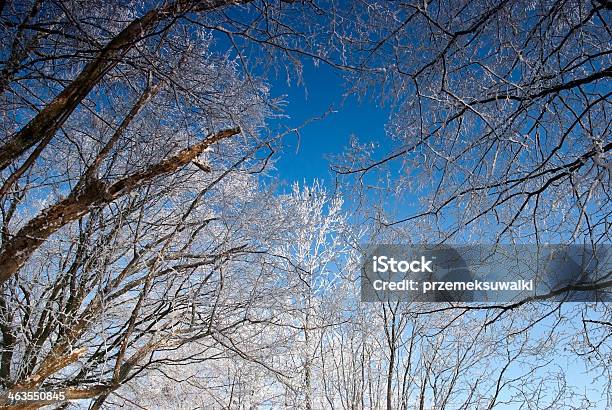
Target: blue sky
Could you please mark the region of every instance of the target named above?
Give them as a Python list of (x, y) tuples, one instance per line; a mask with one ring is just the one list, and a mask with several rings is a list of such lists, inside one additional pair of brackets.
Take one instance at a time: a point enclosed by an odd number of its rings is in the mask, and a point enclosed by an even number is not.
[(298, 85), (294, 79), (289, 86), (285, 78), (268, 78), (273, 96), (286, 95), (285, 113), (288, 117), (273, 121), (273, 126), (288, 127), (298, 127), (306, 121), (322, 115), (332, 107), (337, 111), (319, 120), (310, 123), (300, 130), (300, 139), (294, 134), (286, 136), (284, 151), (277, 156), (276, 168), (282, 181), (289, 184), (295, 181), (310, 183), (315, 179), (323, 180), (328, 185), (333, 182), (333, 173), (329, 167), (328, 155), (341, 153), (348, 144), (353, 134), (363, 141), (382, 140), (385, 135), (384, 127), (389, 115), (388, 107), (381, 107), (371, 99), (364, 99), (360, 101), (355, 97), (343, 98), (344, 83), (338, 72), (325, 65), (315, 66), (307, 62), (304, 64), (303, 84)]

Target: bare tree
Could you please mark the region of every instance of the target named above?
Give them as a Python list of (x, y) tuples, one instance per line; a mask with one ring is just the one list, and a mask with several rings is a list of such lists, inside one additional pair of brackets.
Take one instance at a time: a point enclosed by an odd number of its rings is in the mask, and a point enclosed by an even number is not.
[[(607, 304), (569, 306), (543, 299), (504, 306), (359, 303), (359, 244), (366, 226), (373, 241), (508, 241), (609, 243), (610, 220), (610, 4), (604, 1), (429, 1), (381, 2), (193, 0), (157, 1), (1, 1), (0, 121), (0, 378), (2, 406), (13, 391), (63, 389), (68, 400), (82, 400), (90, 408), (192, 406), (211, 408), (490, 408), (527, 405), (537, 408), (592, 408), (602, 403), (573, 387), (557, 358), (580, 356), (610, 403), (610, 312)], [(268, 121), (281, 112), (282, 101), (271, 96), (265, 77), (285, 71), (298, 82), (304, 58), (343, 70), (352, 93), (373, 94), (392, 107), (387, 140), (372, 144), (355, 141), (334, 168), (348, 188), (331, 196), (317, 185), (280, 196), (267, 173), (282, 136), (267, 129)], [(341, 195), (355, 191), (361, 213), (346, 214)], [(40, 408), (46, 402), (32, 402), (13, 408)]]
[[(389, 237), (403, 242), (566, 243), (586, 244), (594, 248), (610, 242), (610, 178), (611, 174), (610, 105), (610, 3), (605, 1), (499, 1), (418, 1), (380, 7), (369, 19), (371, 30), (353, 35), (353, 40), (368, 57), (364, 64), (369, 70), (354, 77), (356, 90), (369, 94), (375, 89), (381, 101), (390, 105), (392, 113), (387, 129), (388, 140), (371, 142), (355, 140), (334, 166), (339, 179), (355, 190), (365, 221), (371, 221), (374, 241)], [(575, 349), (596, 382), (608, 386), (601, 394), (609, 407), (610, 397), (605, 360), (609, 357), (609, 303), (567, 305), (543, 301), (525, 300), (505, 306), (491, 306), (479, 304), (438, 305), (427, 312), (495, 311), (490, 320), (512, 321), (530, 311), (531, 318), (520, 329), (538, 328), (549, 338), (548, 320), (556, 319), (557, 342), (565, 347), (558, 357), (569, 357), (567, 352)], [(611, 286), (605, 274), (601, 282), (588, 285), (607, 292)], [(584, 399), (584, 407), (601, 405)], [(500, 402), (496, 393), (491, 403)]]
[(373, 84), (393, 106), (393, 114), (388, 130), (390, 142), (374, 148), (356, 143), (336, 169), (341, 174), (348, 174), (363, 179), (369, 173), (392, 172), (391, 188), (417, 210), (411, 214), (380, 216), (384, 225), (420, 220), (441, 228), (440, 239), (461, 240), (466, 229), (478, 224), (486, 229), (474, 228), (491, 239), (532, 238), (537, 241), (585, 240), (590, 243), (609, 242), (610, 130), (609, 106), (610, 48), (609, 6), (608, 2), (488, 1), (452, 2), (404, 2), (401, 7), (384, 9), (378, 18), (393, 21), (392, 25), (380, 26), (372, 41), (359, 37), (362, 47), (372, 53), (368, 63), (375, 69), (362, 82), (363, 88)]
[[(203, 338), (215, 340), (210, 345), (225, 351), (237, 351), (230, 333), (251, 338), (237, 329), (261, 320), (251, 317), (258, 294), (255, 282), (267, 269), (262, 259), (270, 242), (257, 240), (255, 208), (246, 207), (247, 201), (266, 201), (270, 191), (259, 187), (258, 176), (264, 173), (279, 137), (267, 133), (264, 122), (278, 111), (277, 100), (269, 96), (267, 85), (253, 73), (274, 66), (273, 61), (262, 61), (261, 57), (290, 56), (287, 70), (299, 69), (299, 53), (316, 57), (315, 49), (304, 40), (308, 19), (318, 11), (310, 4), (226, 1), (178, 1), (170, 2), (134, 2), (112, 3), (95, 1), (3, 2), (0, 11), (3, 51), (0, 105), (3, 119), (0, 146), (0, 207), (2, 214), (0, 261), (2, 350), (0, 376), (4, 393), (25, 389), (65, 387), (68, 399), (93, 399), (93, 408), (101, 407), (109, 395), (151, 365), (189, 358), (157, 358), (158, 352), (178, 349)], [(250, 263), (262, 268), (241, 278)]]

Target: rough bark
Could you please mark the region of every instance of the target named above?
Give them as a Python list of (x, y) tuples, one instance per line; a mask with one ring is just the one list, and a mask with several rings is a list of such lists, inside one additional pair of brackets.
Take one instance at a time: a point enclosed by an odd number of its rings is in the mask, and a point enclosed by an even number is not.
[(87, 180), (80, 189), (72, 191), (66, 198), (44, 210), (25, 225), (3, 247), (0, 252), (0, 285), (12, 277), (23, 265), (37, 248), (52, 234), (65, 225), (87, 214), (92, 207), (104, 205), (133, 190), (144, 182), (163, 175), (171, 173), (192, 161), (206, 149), (220, 140), (236, 135), (240, 132), (240, 128), (231, 128), (210, 135), (204, 140), (192, 147), (183, 150), (175, 155), (152, 166), (145, 170), (126, 177), (110, 185), (94, 178)]
[(245, 1), (219, 0), (197, 1), (180, 0), (149, 11), (142, 17), (133, 21), (107, 44), (90, 63), (89, 62), (74, 80), (19, 131), (10, 137), (0, 148), (0, 172), (16, 160), (35, 144), (55, 134), (58, 129), (62, 126), (74, 110), (108, 71), (114, 68), (134, 45), (146, 35), (151, 33), (160, 22), (167, 18), (188, 12), (204, 12), (228, 5), (240, 3)]

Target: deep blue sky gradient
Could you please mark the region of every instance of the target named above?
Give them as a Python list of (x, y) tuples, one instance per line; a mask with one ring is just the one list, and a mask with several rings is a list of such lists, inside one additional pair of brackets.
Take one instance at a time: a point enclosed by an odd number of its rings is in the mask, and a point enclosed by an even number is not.
[(276, 168), (281, 181), (290, 185), (293, 181), (311, 183), (315, 179), (323, 180), (327, 186), (333, 183), (334, 175), (330, 168), (329, 155), (340, 154), (348, 146), (351, 136), (356, 136), (361, 141), (383, 141), (385, 136), (385, 125), (389, 116), (389, 109), (381, 106), (371, 98), (344, 97), (345, 84), (339, 72), (325, 65), (314, 66), (306, 61), (303, 73), (303, 84), (298, 85), (294, 79), (288, 84), (285, 77), (268, 78), (272, 96), (286, 95), (285, 113), (288, 117), (274, 120), (271, 125), (280, 129), (298, 127), (308, 120), (321, 116), (331, 108), (335, 111), (322, 118), (309, 123), (299, 131), (300, 137), (294, 134), (287, 135), (284, 140), (284, 149), (277, 157)]

